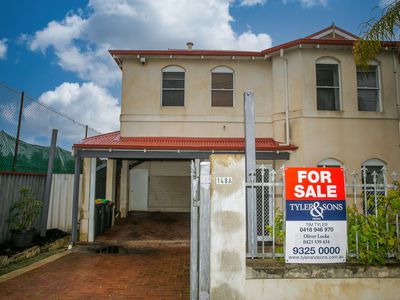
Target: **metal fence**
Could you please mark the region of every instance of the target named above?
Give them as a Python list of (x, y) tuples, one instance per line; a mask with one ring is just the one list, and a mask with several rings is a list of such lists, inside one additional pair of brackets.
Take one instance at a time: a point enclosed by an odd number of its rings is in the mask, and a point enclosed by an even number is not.
[[(41, 199), (44, 191), (45, 185), (46, 176), (22, 174), (18, 175), (6, 174), (1, 174), (0, 177), (0, 244), (1, 243), (8, 239), (9, 233), (9, 226), (8, 222), (9, 214), (10, 209), (13, 204), (19, 197), (19, 190), (23, 187), (29, 188), (28, 189), (36, 199)], [(34, 226), (37, 228), (39, 224), (39, 217)]]
[(57, 155), (60, 154), (60, 163), (69, 158), (72, 145), (86, 136), (91, 136), (101, 134), (98, 131), (74, 119), (63, 112), (58, 111), (44, 103), (33, 98), (0, 82), (0, 171), (13, 171), (45, 173), (47, 169), (47, 148), (50, 144), (52, 129), (57, 129), (58, 133), (57, 146), (61, 147), (57, 150), (55, 167), (57, 170)]
[[(250, 215), (257, 220), (248, 220), (247, 226), (257, 225), (251, 231), (256, 236), (248, 237), (249, 243), (247, 254), (247, 258), (267, 258), (284, 257), (285, 245), (284, 235), (285, 227), (285, 186), (284, 167), (277, 171), (273, 170), (270, 165), (260, 165), (256, 167), (256, 172), (250, 176), (251, 180), (246, 183), (246, 188), (253, 192), (248, 193), (251, 202), (256, 203), (256, 212)], [(368, 167), (363, 167), (360, 173), (353, 171), (347, 176), (348, 171), (345, 170), (346, 190), (346, 199), (348, 209), (353, 206), (357, 214), (376, 218), (376, 223), (381, 222), (385, 223), (387, 232), (391, 232), (396, 243), (394, 253), (387, 253), (387, 258), (399, 257), (400, 251), (399, 222), (399, 217), (397, 213), (394, 219), (389, 220), (388, 215), (384, 216), (378, 213), (378, 208), (391, 189), (395, 189), (396, 185), (387, 182), (397, 181), (397, 173), (394, 172), (388, 176), (386, 167), (372, 172), (368, 172)], [(363, 241), (359, 240), (359, 232), (356, 232), (354, 241), (349, 241), (354, 247), (348, 250), (348, 256), (358, 258), (360, 257), (360, 251)], [(378, 241), (375, 245), (362, 245), (368, 247), (379, 247)]]
[[(19, 197), (19, 192), (22, 187), (27, 187), (35, 198), (41, 200), (45, 187), (46, 176), (35, 174), (0, 174), (0, 244), (9, 238), (9, 228), (8, 221), (10, 208)], [(72, 216), (72, 200), (73, 184), (74, 174), (54, 174), (52, 180), (52, 186), (50, 200), (50, 205), (48, 214), (47, 229), (56, 228), (69, 232), (71, 230)], [(38, 229), (40, 215), (33, 226)]]

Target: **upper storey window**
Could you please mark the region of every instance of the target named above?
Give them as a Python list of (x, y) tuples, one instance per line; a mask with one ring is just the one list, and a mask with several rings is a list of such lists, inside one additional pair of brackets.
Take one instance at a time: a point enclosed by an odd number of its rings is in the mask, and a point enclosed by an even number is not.
[(185, 76), (185, 71), (183, 68), (176, 66), (170, 66), (163, 69), (162, 74), (162, 106), (184, 106), (184, 102)]
[(328, 58), (324, 58), (318, 60), (316, 64), (316, 72), (317, 94), (317, 110), (323, 110), (340, 111), (340, 91), (339, 68), (339, 64), (335, 60)]
[(357, 70), (357, 81), (358, 103), (358, 111), (373, 111), (377, 112), (380, 111), (380, 101), (379, 97), (380, 93), (379, 88), (379, 71), (377, 65), (370, 65), (366, 71), (358, 67)]
[(214, 107), (233, 107), (233, 71), (226, 67), (217, 67), (212, 70), (211, 89), (211, 105)]

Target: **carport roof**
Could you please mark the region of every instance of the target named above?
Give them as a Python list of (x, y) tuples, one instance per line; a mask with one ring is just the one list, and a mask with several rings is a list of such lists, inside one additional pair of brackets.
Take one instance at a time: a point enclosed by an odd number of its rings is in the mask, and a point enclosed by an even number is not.
[[(217, 137), (121, 137), (120, 132), (118, 131), (87, 138), (78, 143), (73, 145), (75, 149), (121, 149), (144, 150), (191, 150), (204, 151), (208, 150), (225, 151), (243, 151), (245, 147), (245, 138)], [(298, 148), (294, 145), (283, 145), (272, 138), (256, 138), (255, 142), (257, 151), (282, 151), (295, 150)]]

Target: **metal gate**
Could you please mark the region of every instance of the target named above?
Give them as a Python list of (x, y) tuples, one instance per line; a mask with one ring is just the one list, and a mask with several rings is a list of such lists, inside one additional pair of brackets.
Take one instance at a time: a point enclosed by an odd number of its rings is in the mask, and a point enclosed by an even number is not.
[(264, 183), (269, 182), (270, 177), (270, 173), (272, 169), (272, 166), (264, 165), (257, 165), (255, 176), (255, 183), (261, 183), (261, 185), (255, 186), (256, 194), (256, 208), (257, 230), (257, 241), (271, 241), (270, 233), (266, 229), (266, 225), (272, 225), (272, 196), (270, 191), (270, 187), (263, 184)]
[(209, 300), (210, 272), (210, 182), (210, 162), (201, 162), (197, 159), (191, 162), (191, 246), (190, 277), (190, 300)]

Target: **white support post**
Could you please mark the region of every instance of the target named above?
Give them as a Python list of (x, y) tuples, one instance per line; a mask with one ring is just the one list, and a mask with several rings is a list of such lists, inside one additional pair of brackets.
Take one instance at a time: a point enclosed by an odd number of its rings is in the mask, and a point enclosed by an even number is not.
[(89, 199), (89, 221), (88, 242), (93, 242), (95, 237), (94, 234), (94, 224), (95, 202), (96, 180), (96, 158), (91, 158), (90, 161), (90, 178)]
[[(114, 159), (108, 159), (107, 162), (107, 166), (106, 187), (106, 199), (111, 200), (115, 205), (115, 191), (116, 171), (116, 160)], [(114, 214), (115, 206), (113, 207), (112, 220), (112, 225), (114, 225)]]
[(210, 299), (210, 162), (200, 162), (200, 205), (199, 236), (200, 240), (199, 251), (199, 300), (206, 300)]
[(79, 211), (80, 228), (79, 233), (79, 240), (86, 242), (88, 241), (89, 231), (89, 212), (90, 208), (89, 204), (90, 194), (90, 187), (91, 183), (90, 179), (91, 169), (91, 158), (84, 158), (83, 161), (82, 189), (82, 202)]
[(129, 161), (123, 159), (122, 164), (121, 174), (120, 191), (120, 206), (121, 218), (126, 218), (128, 212), (128, 208), (129, 202), (128, 204), (129, 199), (128, 195), (129, 185)]
[(190, 252), (191, 257), (190, 266), (190, 300), (198, 300), (199, 296), (199, 189), (200, 163), (199, 159), (195, 159), (197, 160), (191, 162), (191, 229)]

